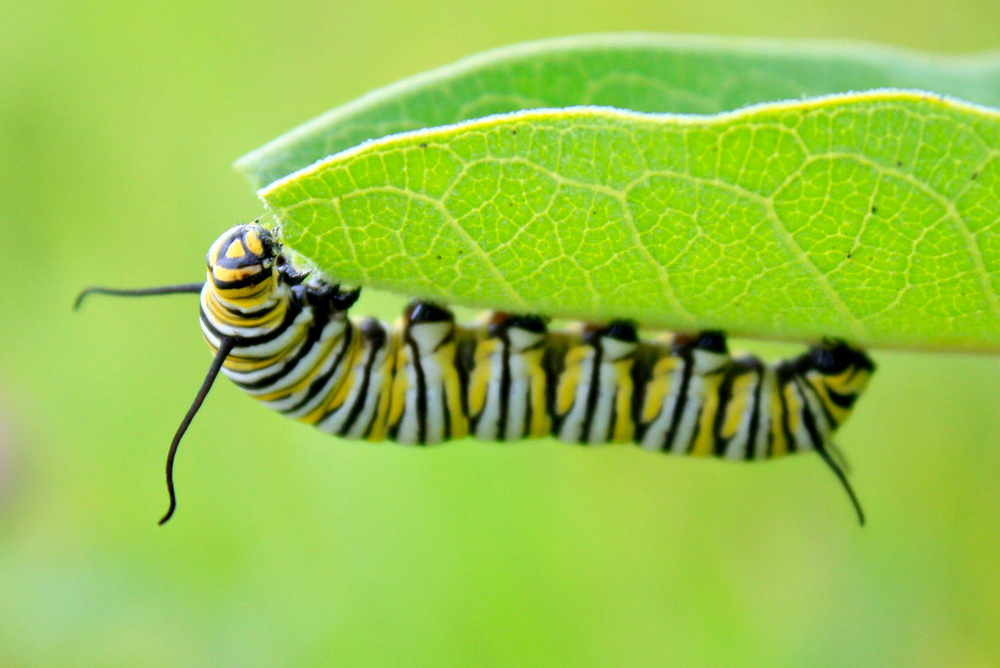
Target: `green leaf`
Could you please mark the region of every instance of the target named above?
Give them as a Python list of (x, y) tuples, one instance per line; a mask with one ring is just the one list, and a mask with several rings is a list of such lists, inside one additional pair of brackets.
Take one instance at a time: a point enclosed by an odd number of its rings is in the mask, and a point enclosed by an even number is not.
[(328, 112), (240, 159), (235, 166), (257, 189), (302, 167), (368, 140), (404, 131), (444, 125), (497, 113), (533, 108), (597, 105), (651, 112), (710, 114), (733, 110), (749, 104), (879, 88), (908, 88), (926, 90), (1000, 108), (1000, 54), (965, 58), (935, 57), (871, 46), (722, 39), (639, 34), (615, 34), (549, 40), (495, 50), (400, 82)]
[(807, 339), (838, 335), (866, 345), (1000, 351), (1000, 112), (920, 93), (883, 91), (757, 106), (716, 116), (650, 115), (611, 109), (581, 108), (526, 111), (392, 136), (334, 155), (259, 192), (282, 226), (286, 243), (338, 279), (445, 302), (600, 321), (618, 317), (675, 330), (715, 328), (750, 336)]

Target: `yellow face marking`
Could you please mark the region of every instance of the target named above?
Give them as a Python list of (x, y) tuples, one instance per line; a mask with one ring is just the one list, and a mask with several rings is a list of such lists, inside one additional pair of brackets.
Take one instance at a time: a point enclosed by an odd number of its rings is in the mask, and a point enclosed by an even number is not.
[(246, 234), (244, 238), (244, 242), (251, 253), (259, 257), (264, 255), (264, 246), (262, 241), (261, 241), (259, 233), (255, 231), (251, 231)]
[(235, 240), (228, 246), (225, 257), (233, 259), (238, 259), (244, 257), (246, 254), (241, 243), (237, 240)]

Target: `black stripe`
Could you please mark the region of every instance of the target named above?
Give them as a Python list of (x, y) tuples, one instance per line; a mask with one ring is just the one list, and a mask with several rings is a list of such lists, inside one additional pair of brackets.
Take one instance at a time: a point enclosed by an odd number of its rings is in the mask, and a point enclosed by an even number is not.
[(253, 311), (242, 311), (235, 308), (231, 308), (222, 303), (218, 303), (224, 311), (235, 317), (247, 320), (252, 319), (258, 319), (266, 316), (273, 312), (282, 302), (276, 301), (270, 305)]
[[(457, 340), (455, 352), (455, 367), (459, 378), (461, 407), (464, 416), (471, 422), (469, 398), (469, 388), (471, 375), (475, 364), (476, 338), (467, 332)], [(470, 433), (474, 433), (474, 428), (470, 428)]]
[(546, 397), (546, 409), (550, 417), (551, 425), (551, 435), (558, 436), (563, 422), (563, 416), (558, 415), (557, 396), (558, 385), (562, 374), (565, 370), (565, 356), (568, 349), (564, 341), (553, 341), (553, 345), (545, 350), (542, 361), (546, 379), (545, 393)]
[(508, 420), (511, 386), (510, 353), (510, 342), (505, 331), (500, 334), (499, 339), (502, 345), (501, 362), (501, 371), (499, 395), (499, 421), (497, 425), (496, 440), (501, 441), (506, 441), (507, 425)]
[(736, 363), (731, 362), (726, 368), (723, 379), (717, 391), (718, 395), (718, 401), (712, 427), (713, 447), (713, 454), (718, 457), (724, 457), (727, 447), (731, 439), (722, 437), (721, 431), (727, 415), (729, 404), (734, 396), (732, 392), (734, 383), (739, 374), (739, 370)]
[[(410, 346), (412, 356), (411, 360), (415, 373), (417, 383), (416, 394), (416, 414), (418, 426), (417, 442), (422, 445), (426, 444), (427, 426), (427, 414), (428, 410), (426, 378), (420, 362), (419, 348), (407, 329), (406, 336), (406, 344)], [(400, 423), (405, 415), (405, 409), (402, 417)]]
[(586, 445), (590, 440), (592, 424), (596, 412), (600, 386), (600, 373), (603, 355), (603, 351), (599, 337), (591, 346), (593, 351), (590, 381), (586, 402), (585, 410), (579, 436), (579, 442)]
[(529, 373), (525, 394), (525, 406), (524, 419), (521, 430), (520, 437), (523, 438), (528, 436), (531, 432), (533, 416), (533, 399), (536, 389)]
[(631, 413), (630, 418), (633, 423), (633, 440), (637, 443), (641, 443), (649, 425), (642, 423), (643, 411), (648, 385), (652, 378), (652, 370), (658, 360), (656, 346), (646, 346), (640, 345), (635, 354), (630, 371), (633, 389), (631, 401)]
[(689, 350), (680, 350), (677, 355), (684, 365), (680, 387), (678, 389), (677, 396), (671, 418), (670, 426), (665, 436), (661, 450), (668, 451), (672, 449), (673, 442), (676, 436), (679, 426), (687, 401), (687, 395), (689, 391), (690, 382), (693, 372), (693, 363), (692, 356)]
[[(379, 353), (386, 343), (386, 333), (376, 321), (368, 319), (359, 326), (362, 335), (370, 344), (372, 348), (370, 355), (364, 366), (362, 383), (358, 391), (353, 404), (344, 422), (338, 432), (342, 436), (349, 432), (367, 404), (368, 395), (373, 367)], [(377, 410), (379, 395), (375, 395), (375, 401)], [(323, 419), (332, 414), (335, 410), (324, 415)]]
[(443, 440), (446, 441), (452, 439), (452, 426), (451, 422), (452, 418), (449, 404), (448, 385), (442, 385), (441, 390), (441, 403), (443, 426)]
[[(449, 383), (445, 382), (445, 373), (438, 374), (442, 377), (441, 396), (443, 427), (443, 441), (451, 440), (453, 431), (452, 424), (452, 417), (450, 405), (450, 394), (452, 387)], [(436, 352), (441, 349), (444, 345), (455, 341), (456, 337), (456, 328), (453, 322), (451, 329), (435, 349)], [(452, 358), (446, 361), (442, 364), (450, 364), (453, 369), (457, 370), (456, 364), (457, 344), (452, 348)]]
[(816, 450), (824, 450), (824, 441), (818, 429), (814, 415), (806, 400), (804, 391), (799, 378), (795, 378), (794, 383), (799, 389), (803, 405), (802, 412), (803, 422)]
[[(264, 389), (275, 384), (293, 371), (297, 366), (311, 351), (320, 339), (325, 328), (329, 323), (330, 312), (326, 309), (318, 309), (305, 334), (305, 339), (298, 350), (282, 364), (280, 368), (273, 373), (257, 380), (248, 382), (234, 381), (242, 390), (257, 390)], [(345, 327), (351, 327), (350, 322), (345, 322)]]
[(831, 432), (837, 428), (838, 424), (834, 418), (818, 390), (811, 380), (803, 376), (799, 376), (799, 382), (806, 387), (819, 404), (823, 415)]
[[(533, 405), (534, 394), (539, 390), (533, 380), (530, 370), (526, 377), (525, 406), (524, 421), (521, 429), (520, 438), (524, 438), (531, 433), (534, 410)], [(523, 361), (524, 353), (542, 348), (548, 342), (547, 331), (543, 323), (541, 323), (541, 331), (536, 333), (547, 334), (536, 343), (522, 350), (520, 354)], [(535, 331), (530, 329), (526, 328), (529, 331)]]
[[(384, 395), (380, 393), (375, 396), (376, 404), (368, 423), (361, 434), (361, 438), (367, 439), (372, 432), (379, 415), (379, 403), (382, 399)], [(391, 394), (391, 383), (389, 386), (389, 391)], [(385, 398), (388, 402), (388, 397)]]
[(617, 404), (618, 397), (620, 390), (620, 386), (616, 384), (614, 392), (611, 401), (611, 413), (608, 427), (604, 441), (607, 443), (612, 443), (615, 428), (618, 417)]
[(300, 409), (309, 403), (312, 399), (316, 397), (334, 375), (343, 363), (343, 359), (351, 345), (354, 333), (354, 328), (353, 324), (348, 322), (343, 335), (344, 341), (333, 363), (325, 373), (311, 382), (305, 396), (300, 399), (296, 404), (288, 408), (280, 409), (280, 412), (286, 414), (294, 412)]
[[(215, 288), (221, 291), (230, 291), (242, 289), (257, 285), (273, 277), (269, 267), (251, 275), (234, 281), (225, 281), (214, 278), (216, 277), (212, 273), (212, 282)], [(223, 264), (223, 268), (226, 268)]]
[(747, 441), (744, 456), (745, 460), (756, 459), (755, 453), (756, 440), (760, 425), (762, 388), (765, 379), (763, 364), (757, 358), (747, 358), (747, 362), (749, 367), (757, 376), (751, 415), (747, 433)]
[(396, 375), (395, 355), (398, 351), (393, 341), (394, 331), (382, 329), (386, 336), (387, 360), (386, 368), (388, 379), (383, 378), (381, 387), (376, 395), (376, 404), (368, 423), (362, 433), (363, 437), (367, 439), (373, 430), (378, 418), (382, 400), (387, 402), (385, 417), (387, 422), (391, 409), (392, 393)]
[[(786, 454), (793, 453), (798, 450), (797, 443), (790, 430), (789, 423), (789, 411), (785, 395), (785, 389), (793, 376), (788, 366), (781, 364), (776, 369), (778, 395), (780, 403), (781, 421), (781, 426), (787, 442), (787, 450)], [(768, 456), (774, 455), (769, 449)], [(771, 429), (776, 428), (772, 421)]]
[[(225, 256), (225, 252), (232, 243), (233, 239), (242, 234), (242, 226), (237, 226), (224, 234), (225, 240), (226, 241), (218, 243), (219, 252), (216, 258), (216, 264), (222, 262)], [(209, 256), (206, 254), (206, 265), (209, 272), (211, 272), (213, 265), (209, 260)], [(216, 247), (214, 243), (212, 247)]]
[(835, 405), (843, 409), (851, 409), (856, 401), (858, 396), (856, 393), (850, 394), (841, 394), (831, 389), (828, 384), (825, 384), (826, 390), (831, 402)]
[(211, 335), (219, 339), (226, 338), (234, 339), (235, 345), (232, 355), (239, 356), (239, 349), (257, 346), (277, 339), (287, 330), (302, 311), (302, 307), (294, 302), (289, 305), (282, 323), (272, 330), (262, 335), (254, 337), (245, 337), (238, 334), (232, 335), (225, 335), (218, 331), (202, 307), (200, 311), (200, 318), (202, 323)]

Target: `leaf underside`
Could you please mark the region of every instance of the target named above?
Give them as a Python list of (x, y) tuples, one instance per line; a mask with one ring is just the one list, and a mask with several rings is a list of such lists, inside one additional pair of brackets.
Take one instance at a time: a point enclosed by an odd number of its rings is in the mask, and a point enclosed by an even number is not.
[[(639, 321), (643, 326), (685, 331), (721, 328), (734, 334), (798, 340), (838, 335), (865, 346), (1000, 351), (1000, 115), (995, 111), (923, 93), (882, 91), (762, 105), (712, 117), (648, 114), (597, 108), (539, 109), (393, 135), (335, 155), (270, 185), (259, 193), (282, 227), (285, 242), (334, 278), (443, 302), (604, 322), (614, 317)], [(300, 134), (290, 146), (328, 146), (329, 133)], [(281, 161), (251, 163), (263, 174)], [(728, 104), (735, 94), (718, 96), (716, 104)]]

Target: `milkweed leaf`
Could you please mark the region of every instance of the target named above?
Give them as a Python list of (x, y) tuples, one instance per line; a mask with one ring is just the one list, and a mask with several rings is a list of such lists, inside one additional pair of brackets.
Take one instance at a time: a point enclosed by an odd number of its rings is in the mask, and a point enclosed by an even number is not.
[(751, 336), (804, 339), (837, 336), (870, 346), (999, 350), (1000, 338), (1000, 113), (918, 92), (882, 91), (757, 106), (731, 113), (709, 116), (654, 115), (600, 108), (569, 108), (520, 112), (387, 137), (341, 153), (268, 186), (259, 193), (280, 222), (287, 243), (336, 278), (444, 302), (599, 321), (622, 317), (673, 330), (718, 329)]
[[(938, 58), (875, 47), (638, 35), (613, 35), (555, 40), (500, 49), (390, 86), (325, 114), (242, 158), (237, 164), (281, 223), (286, 243), (337, 279), (445, 302), (600, 321), (623, 316), (648, 326), (686, 330), (717, 328), (745, 335), (791, 339), (840, 336), (871, 346), (1000, 351), (1000, 191), (997, 166), (1000, 57)], [(851, 95), (846, 90), (886, 89)]]

